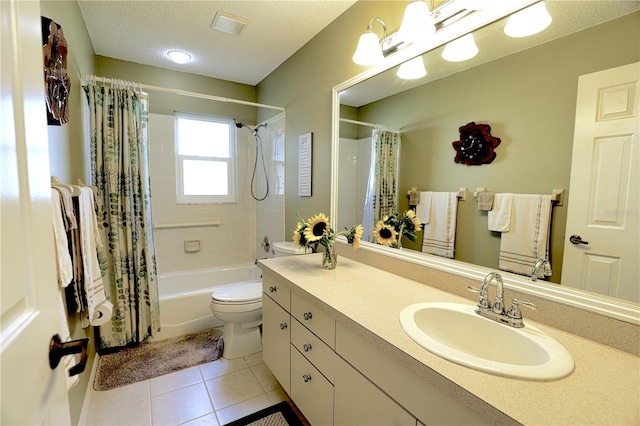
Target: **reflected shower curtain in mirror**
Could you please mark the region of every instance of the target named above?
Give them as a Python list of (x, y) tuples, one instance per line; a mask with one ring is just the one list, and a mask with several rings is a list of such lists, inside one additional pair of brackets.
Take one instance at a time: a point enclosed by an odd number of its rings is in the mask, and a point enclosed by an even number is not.
[(118, 347), (140, 342), (160, 329), (158, 284), (151, 215), (147, 128), (148, 104), (147, 95), (116, 84), (98, 86), (89, 83), (84, 89), (88, 100), (91, 165), (90, 170), (92, 183), (97, 189), (97, 214), (103, 246), (97, 251), (107, 299), (114, 305), (111, 321), (99, 328), (99, 349)]
[(385, 216), (395, 214), (397, 210), (398, 197), (397, 192), (398, 165), (399, 159), (401, 140), (399, 133), (375, 128), (372, 133), (372, 149), (371, 162), (364, 209), (363, 221), (364, 233), (362, 238), (366, 241), (372, 241), (373, 230), (376, 222)]

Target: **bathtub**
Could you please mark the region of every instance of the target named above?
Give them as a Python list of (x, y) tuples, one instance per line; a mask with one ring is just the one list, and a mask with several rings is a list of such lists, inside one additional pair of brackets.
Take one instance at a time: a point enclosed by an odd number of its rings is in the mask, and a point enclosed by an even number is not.
[(238, 282), (255, 281), (261, 281), (261, 271), (254, 263), (238, 265), (167, 273), (159, 275), (159, 295), (161, 331), (155, 334), (152, 340), (156, 340), (183, 335), (213, 327), (222, 326), (222, 322), (214, 317), (209, 306), (213, 289)]

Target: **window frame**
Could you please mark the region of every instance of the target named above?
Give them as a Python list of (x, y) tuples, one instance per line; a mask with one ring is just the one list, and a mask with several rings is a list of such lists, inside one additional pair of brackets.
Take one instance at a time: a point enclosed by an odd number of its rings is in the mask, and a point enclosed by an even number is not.
[[(237, 170), (238, 166), (237, 149), (237, 142), (235, 125), (233, 119), (224, 117), (205, 114), (182, 112), (174, 112), (175, 141), (174, 145), (175, 151), (176, 179), (176, 196), (177, 204), (233, 204), (237, 203)], [(183, 155), (179, 154), (180, 150), (179, 129), (179, 122), (181, 119), (201, 121), (226, 124), (229, 130), (229, 135), (228, 139), (229, 147), (229, 157), (204, 156), (196, 155)], [(227, 165), (227, 195), (189, 195), (184, 193), (184, 162), (189, 160), (202, 161), (214, 163), (223, 163)]]

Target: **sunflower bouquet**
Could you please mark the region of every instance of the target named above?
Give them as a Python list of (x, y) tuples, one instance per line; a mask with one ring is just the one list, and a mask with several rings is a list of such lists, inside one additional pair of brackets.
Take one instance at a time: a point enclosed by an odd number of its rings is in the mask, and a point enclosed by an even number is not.
[(320, 213), (311, 217), (306, 221), (300, 219), (293, 234), (293, 241), (296, 246), (305, 248), (311, 248), (314, 252), (318, 251), (318, 246), (324, 247), (323, 266), (330, 269), (335, 268), (337, 261), (334, 245), (336, 238), (340, 235), (344, 235), (348, 243), (352, 245), (354, 249), (358, 249), (363, 232), (362, 224), (348, 228), (343, 231), (336, 232), (331, 228), (328, 217), (324, 213)]
[(414, 243), (417, 239), (417, 232), (421, 231), (421, 226), (420, 222), (417, 218), (414, 210), (408, 210), (403, 213), (398, 213), (391, 216), (386, 216), (377, 222), (374, 229), (374, 238), (377, 243), (383, 245), (398, 248), (402, 248), (402, 237), (406, 237)]

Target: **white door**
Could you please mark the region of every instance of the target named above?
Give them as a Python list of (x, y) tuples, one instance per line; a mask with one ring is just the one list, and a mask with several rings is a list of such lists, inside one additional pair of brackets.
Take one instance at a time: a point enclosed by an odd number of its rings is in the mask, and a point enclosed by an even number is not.
[(640, 129), (640, 62), (582, 76), (579, 78), (566, 235), (561, 284), (636, 302), (640, 301), (639, 273), (640, 255), (639, 247), (640, 241), (639, 212), (640, 180), (639, 174), (640, 164), (639, 145)]
[(70, 424), (70, 419), (65, 376), (66, 372), (62, 368), (50, 369), (48, 356), (50, 340), (58, 331), (60, 320), (51, 218), (48, 140), (44, 96), (40, 14), (39, 1), (1, 0), (1, 40), (0, 169), (1, 233), (0, 260), (1, 278), (0, 323), (1, 425), (13, 425)]

